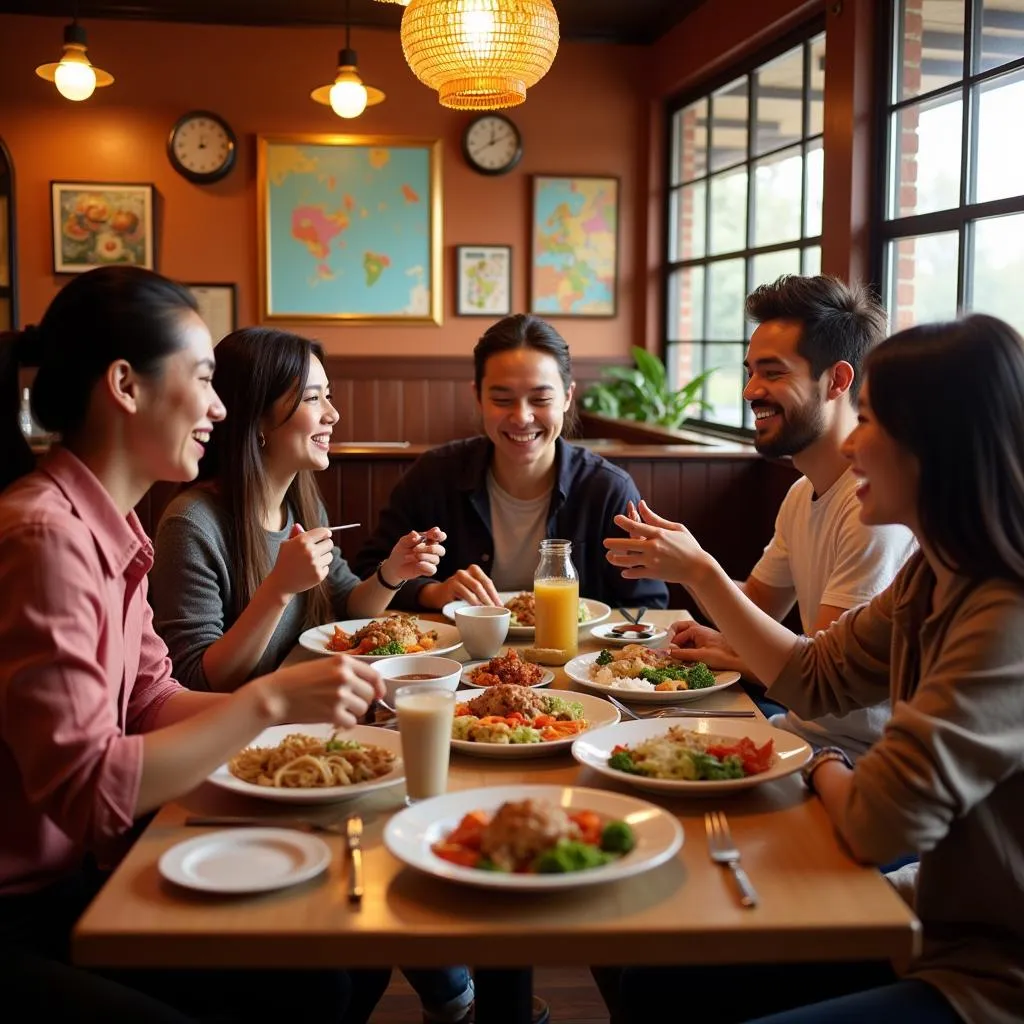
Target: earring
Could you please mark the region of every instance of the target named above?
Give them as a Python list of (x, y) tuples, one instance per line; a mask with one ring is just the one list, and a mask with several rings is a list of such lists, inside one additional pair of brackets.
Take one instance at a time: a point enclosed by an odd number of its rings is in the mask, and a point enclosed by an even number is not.
[(258, 445), (261, 449), (265, 447), (266, 442), (265, 437), (262, 431), (260, 431), (257, 437)]

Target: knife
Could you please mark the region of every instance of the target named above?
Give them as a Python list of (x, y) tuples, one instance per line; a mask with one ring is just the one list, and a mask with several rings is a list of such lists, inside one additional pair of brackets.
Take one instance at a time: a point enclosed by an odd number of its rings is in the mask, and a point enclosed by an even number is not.
[(349, 850), (350, 864), (348, 890), (348, 896), (349, 902), (360, 903), (364, 894), (361, 845), (360, 846), (363, 827), (362, 818), (358, 815), (352, 815), (347, 819), (346, 828), (346, 844)]

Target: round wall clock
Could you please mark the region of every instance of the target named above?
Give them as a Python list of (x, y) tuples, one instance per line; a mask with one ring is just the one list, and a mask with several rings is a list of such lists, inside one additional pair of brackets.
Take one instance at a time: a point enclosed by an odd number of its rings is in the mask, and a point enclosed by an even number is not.
[(218, 115), (205, 111), (192, 111), (182, 116), (172, 129), (168, 141), (168, 156), (173, 167), (188, 180), (201, 184), (212, 183), (225, 177), (234, 166), (237, 148), (236, 137), (227, 123)]
[(469, 123), (463, 135), (463, 153), (470, 167), (482, 174), (497, 175), (508, 172), (518, 164), (523, 152), (522, 138), (516, 125), (505, 115), (490, 113), (479, 116)]

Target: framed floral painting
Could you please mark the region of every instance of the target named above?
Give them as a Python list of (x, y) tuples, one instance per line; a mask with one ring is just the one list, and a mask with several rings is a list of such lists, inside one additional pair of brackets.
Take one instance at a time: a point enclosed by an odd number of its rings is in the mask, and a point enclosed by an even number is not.
[(154, 249), (154, 187), (150, 184), (130, 184), (53, 181), (51, 187), (54, 274), (80, 273), (104, 265), (127, 264), (155, 270)]

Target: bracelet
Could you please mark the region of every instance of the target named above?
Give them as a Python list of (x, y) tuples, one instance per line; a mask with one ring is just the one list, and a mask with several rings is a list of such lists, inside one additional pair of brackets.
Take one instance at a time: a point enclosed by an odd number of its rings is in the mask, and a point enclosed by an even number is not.
[(841, 748), (834, 746), (830, 746), (819, 749), (801, 769), (801, 776), (809, 792), (813, 795), (818, 795), (813, 780), (814, 773), (823, 764), (829, 761), (836, 761), (844, 764), (847, 768), (852, 769), (853, 765), (849, 757)]
[(376, 571), (375, 570), (376, 577), (381, 586), (391, 591), (398, 591), (403, 587), (406, 581), (403, 579), (396, 585), (387, 582), (383, 576), (381, 570), (384, 561), (383, 560), (377, 564)]

